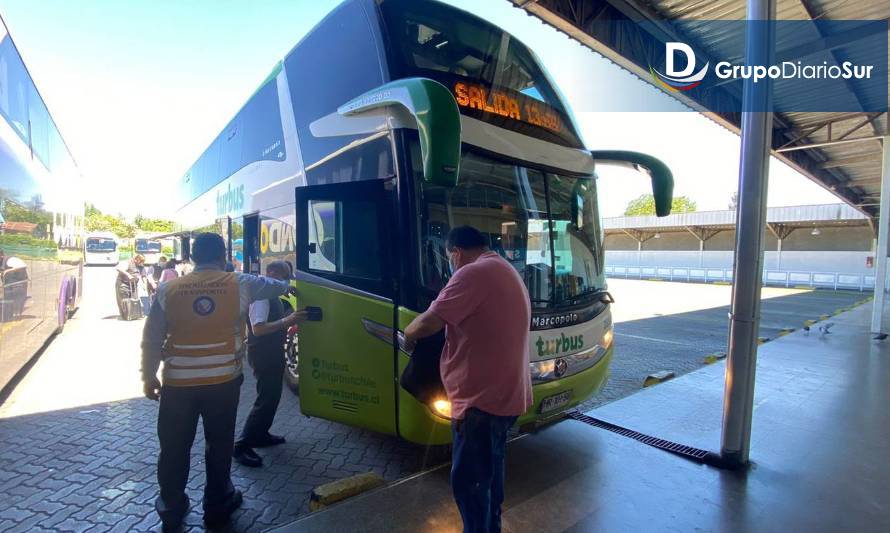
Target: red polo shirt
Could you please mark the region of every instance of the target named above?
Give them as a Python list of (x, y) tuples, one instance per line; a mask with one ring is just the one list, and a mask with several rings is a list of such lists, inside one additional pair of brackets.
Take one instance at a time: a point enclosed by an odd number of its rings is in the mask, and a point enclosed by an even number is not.
[(431, 305), (429, 310), (446, 323), (446, 341), (440, 364), (440, 370), (448, 398), (452, 404), (452, 418), (462, 419), (467, 408), (473, 407), (494, 415), (505, 416), (517, 416), (522, 414), (532, 405), (532, 391), (529, 366), (529, 330), (531, 314), (529, 296), (521, 277), (509, 263), (494, 252), (485, 252), (475, 261), (459, 269)]

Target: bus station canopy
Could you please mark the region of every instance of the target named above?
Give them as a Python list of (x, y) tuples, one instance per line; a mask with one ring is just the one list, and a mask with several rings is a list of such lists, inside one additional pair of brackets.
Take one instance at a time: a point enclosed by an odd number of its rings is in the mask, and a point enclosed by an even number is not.
[[(627, 216), (603, 218), (603, 227), (607, 235), (625, 233), (633, 230), (647, 232), (683, 232), (694, 229), (724, 230), (733, 230), (736, 226), (736, 210), (721, 210), (671, 214), (665, 217), (658, 217), (653, 215), (643, 216)], [(766, 223), (768, 227), (789, 229), (837, 227), (867, 226), (871, 219), (849, 205), (843, 204), (824, 204), (818, 205), (772, 207), (767, 209)]]
[[(863, 112), (827, 113), (807, 112), (774, 114), (771, 153), (857, 209), (873, 218), (878, 218), (882, 163), (882, 137), (888, 134), (888, 114)], [(690, 43), (716, 57), (720, 36), (702, 32), (698, 34), (679, 34), (677, 29), (666, 21), (679, 19), (716, 20), (746, 20), (746, 0), (508, 0), (533, 15), (636, 75), (641, 79), (656, 86), (647, 68), (650, 62), (644, 40), (627, 33), (644, 29), (626, 22), (645, 22), (666, 32), (675, 41)], [(890, 2), (835, 0), (776, 0), (776, 20), (887, 20), (890, 16)], [(669, 94), (736, 133), (740, 131), (741, 113), (709, 112), (704, 104), (683, 92), (673, 92)], [(717, 86), (713, 90), (729, 98), (741, 98), (741, 83)], [(852, 85), (846, 85), (847, 95), (864, 109), (862, 97)], [(843, 46), (844, 41), (827, 45), (836, 60), (835, 50)]]

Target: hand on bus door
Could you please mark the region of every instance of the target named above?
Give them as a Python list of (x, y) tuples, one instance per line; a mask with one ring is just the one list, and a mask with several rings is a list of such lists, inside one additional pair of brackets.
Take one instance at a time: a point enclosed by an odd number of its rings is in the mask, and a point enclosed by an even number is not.
[(151, 400), (158, 401), (159, 400), (161, 385), (160, 381), (155, 377), (153, 377), (144, 382), (143, 387), (143, 392), (146, 398)]
[(288, 325), (293, 325), (298, 322), (307, 320), (309, 316), (309, 312), (304, 309), (293, 312), (286, 319)]

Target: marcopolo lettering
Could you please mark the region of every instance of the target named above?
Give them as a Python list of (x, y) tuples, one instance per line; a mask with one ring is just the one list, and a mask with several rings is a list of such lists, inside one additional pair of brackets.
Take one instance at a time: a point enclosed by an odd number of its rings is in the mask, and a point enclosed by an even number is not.
[(535, 316), (532, 319), (532, 328), (536, 329), (558, 327), (570, 325), (576, 323), (579, 319), (579, 315), (576, 313), (569, 313), (565, 314), (559, 315)]

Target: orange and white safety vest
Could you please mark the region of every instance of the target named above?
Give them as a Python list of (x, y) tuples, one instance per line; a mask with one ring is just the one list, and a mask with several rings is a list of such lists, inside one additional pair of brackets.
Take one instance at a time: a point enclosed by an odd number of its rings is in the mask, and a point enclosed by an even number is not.
[(241, 354), (245, 329), (241, 313), (240, 290), (237, 274), (214, 270), (198, 271), (166, 282), (164, 295), (167, 336), (162, 348), (163, 367), (162, 374), (164, 386), (194, 386), (224, 383), (240, 377), (242, 370)]

